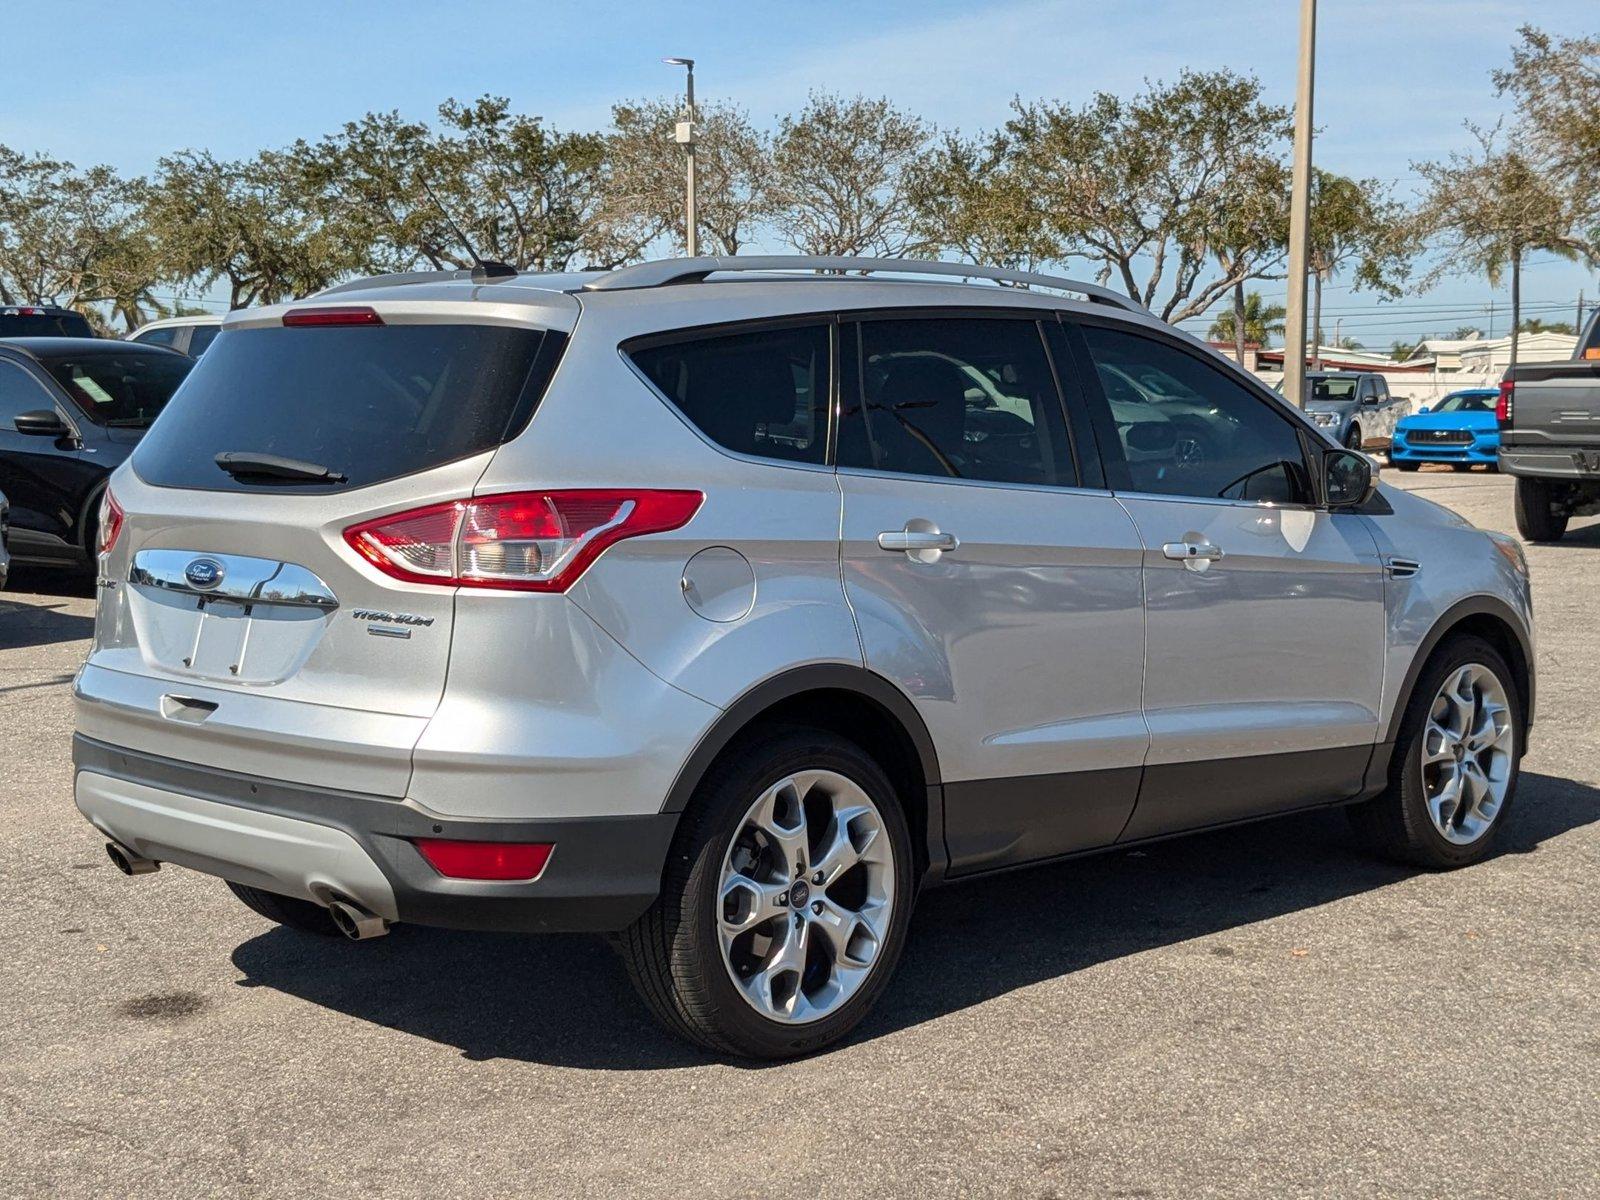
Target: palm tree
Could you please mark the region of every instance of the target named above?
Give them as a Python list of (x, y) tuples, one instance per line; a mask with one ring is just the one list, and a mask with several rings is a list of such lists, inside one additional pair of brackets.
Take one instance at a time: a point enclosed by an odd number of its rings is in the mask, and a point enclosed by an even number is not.
[[(1271, 335), (1283, 333), (1285, 326), (1286, 309), (1279, 305), (1265, 303), (1260, 293), (1252, 291), (1246, 296), (1243, 308), (1244, 317), (1243, 326), (1245, 340), (1264, 348), (1269, 347)], [(1208, 332), (1210, 340), (1227, 343), (1235, 341), (1235, 322), (1233, 309), (1223, 309), (1218, 314)]]

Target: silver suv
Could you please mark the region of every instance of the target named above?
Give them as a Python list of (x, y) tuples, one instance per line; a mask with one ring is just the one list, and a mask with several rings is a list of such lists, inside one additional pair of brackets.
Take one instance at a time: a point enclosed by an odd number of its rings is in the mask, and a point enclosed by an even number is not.
[(1376, 487), (1369, 459), (1338, 446), (1256, 380), (1126, 300), (1090, 284), (976, 267), (877, 260), (754, 258), (661, 261), (604, 273), (512, 277), (489, 271), (367, 279), (293, 304), (237, 312), (112, 484), (105, 505), (95, 646), (77, 679), (76, 802), (129, 875), (172, 863), (219, 876), (256, 912), (293, 928), (368, 938), (401, 921), (461, 928), (611, 933), (648, 1005), (669, 1028), (724, 1053), (779, 1058), (842, 1038), (888, 986), (918, 890), (939, 883), (1316, 806), (1343, 805), (1379, 849), (1434, 869), (1482, 859), (1510, 806), (1534, 705), (1529, 584), (1521, 548), (1415, 496)]

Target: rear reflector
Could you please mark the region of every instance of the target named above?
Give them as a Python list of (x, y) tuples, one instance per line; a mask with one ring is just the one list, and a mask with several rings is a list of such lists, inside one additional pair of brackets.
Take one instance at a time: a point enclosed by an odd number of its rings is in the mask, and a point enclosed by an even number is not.
[(378, 569), (393, 577), (414, 583), (545, 592), (565, 592), (608, 547), (623, 539), (680, 528), (692, 518), (705, 498), (699, 491), (624, 490), (566, 490), (507, 494), (443, 503), (397, 513), (345, 529), (345, 541)]
[(422, 855), (438, 873), (448, 878), (511, 881), (532, 881), (540, 876), (554, 848), (553, 844), (535, 843), (479, 842), (435, 839), (417, 839), (415, 843)]
[(1495, 412), (1497, 423), (1503, 425), (1511, 422), (1514, 410), (1514, 381), (1506, 380), (1499, 383), (1499, 394), (1496, 404)]
[(291, 310), (282, 316), (282, 325), (289, 327), (322, 326), (380, 326), (384, 324), (382, 318), (374, 309), (364, 306), (334, 306)]
[(102, 497), (98, 517), (98, 554), (108, 553), (116, 544), (125, 520), (125, 513), (112, 492), (107, 488)]

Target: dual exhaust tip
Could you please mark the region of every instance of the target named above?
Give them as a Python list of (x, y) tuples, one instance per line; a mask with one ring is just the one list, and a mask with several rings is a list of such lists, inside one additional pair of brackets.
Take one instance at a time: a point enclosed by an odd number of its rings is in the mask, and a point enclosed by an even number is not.
[[(335, 899), (328, 906), (330, 916), (337, 930), (352, 940), (366, 940), (384, 935), (389, 931), (389, 921), (350, 901)], [(105, 847), (108, 857), (120, 872), (129, 877), (149, 874), (159, 870), (160, 862), (145, 857), (128, 847), (115, 841), (108, 841)]]

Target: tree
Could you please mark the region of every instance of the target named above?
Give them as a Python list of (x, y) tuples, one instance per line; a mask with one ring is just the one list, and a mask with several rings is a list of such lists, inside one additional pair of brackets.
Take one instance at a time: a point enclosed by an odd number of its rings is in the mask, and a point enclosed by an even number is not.
[(804, 254), (900, 256), (917, 247), (917, 211), (911, 194), (911, 170), (927, 149), (933, 130), (924, 120), (895, 108), (887, 99), (847, 98), (814, 91), (799, 116), (782, 118), (774, 143), (771, 197), (774, 225), (792, 246)]
[(1392, 360), (1398, 362), (1403, 362), (1409, 359), (1415, 352), (1421, 342), (1394, 340), (1391, 345), (1389, 353)]
[[(1237, 344), (1241, 331), (1244, 341), (1265, 348), (1270, 347), (1272, 335), (1283, 333), (1286, 310), (1282, 305), (1266, 303), (1259, 292), (1250, 291), (1242, 305), (1244, 317), (1242, 329), (1236, 324), (1238, 310), (1232, 307), (1219, 311), (1208, 332), (1209, 339), (1225, 342), (1233, 341)], [(1238, 361), (1243, 362), (1242, 354)]]
[(1574, 326), (1568, 322), (1547, 322), (1540, 318), (1534, 317), (1522, 320), (1517, 328), (1519, 333), (1539, 333), (1544, 332), (1571, 335), (1575, 333)]
[[(668, 234), (675, 248), (684, 248), (685, 178), (684, 151), (673, 139), (674, 127), (683, 114), (676, 103), (658, 99), (617, 105), (612, 110), (613, 128), (606, 138), (607, 153), (604, 218), (621, 240), (646, 245)], [(771, 214), (772, 151), (770, 137), (753, 127), (745, 111), (732, 104), (696, 104), (697, 219), (702, 242), (711, 254), (734, 255), (748, 242), (756, 226)]]
[(1600, 98), (1600, 35), (1568, 38), (1554, 37), (1530, 25), (1519, 29), (1520, 43), (1512, 47), (1510, 67), (1493, 73), (1498, 91), (1513, 98), (1518, 116), (1518, 143), (1531, 148), (1530, 154), (1556, 190), (1566, 193), (1574, 209), (1573, 228), (1567, 231), (1568, 247), (1589, 259), (1600, 257)]
[(1242, 236), (1229, 223), (1252, 203), (1264, 210), (1253, 221), (1271, 228), (1276, 220), (1270, 201), (1281, 203), (1281, 160), (1289, 126), (1287, 109), (1263, 102), (1259, 80), (1225, 71), (1183, 73), (1174, 85), (1152, 84), (1130, 100), (1100, 92), (1079, 108), (1059, 103), (1015, 104), (1015, 114), (1005, 127), (1013, 168), (1038, 203), (1058, 257), (1081, 256), (1099, 264), (1099, 274), (1171, 322), (1199, 315), (1238, 283), (1264, 275), (1282, 256), (1275, 237)]
[(0, 145), (0, 303), (57, 303), (79, 309), (104, 324), (92, 306), (104, 305), (131, 330), (161, 307), (152, 294), (162, 277), (155, 245), (143, 214), (146, 187), (142, 180), (128, 180), (106, 165), (79, 170), (70, 163), (37, 155), (28, 156)]
[(1355, 265), (1354, 289), (1365, 286), (1391, 297), (1400, 293), (1399, 281), (1408, 267), (1402, 210), (1377, 180), (1355, 180), (1318, 169), (1314, 171), (1308, 242), (1308, 261), (1312, 276), (1313, 367), (1320, 365), (1322, 291), (1324, 284), (1346, 266)]
[(1046, 231), (1041, 207), (1010, 161), (1010, 144), (1002, 133), (972, 139), (951, 132), (940, 139), (929, 154), (910, 169), (909, 192), (914, 212), (913, 227), (915, 239), (934, 251), (951, 250), (970, 261), (1032, 271), (1061, 257), (1059, 241)]
[(1521, 318), (1521, 268), (1530, 251), (1548, 251), (1569, 259), (1589, 257), (1570, 240), (1574, 208), (1537, 164), (1516, 150), (1497, 150), (1494, 130), (1476, 130), (1479, 150), (1453, 153), (1445, 162), (1416, 164), (1428, 188), (1419, 216), (1422, 227), (1439, 239), (1440, 262), (1423, 281), (1430, 285), (1445, 274), (1484, 275), (1494, 287), (1508, 271), (1510, 276), (1512, 330), (1509, 363), (1516, 366)]
[(361, 266), (361, 257), (314, 215), (301, 175), (285, 157), (269, 152), (247, 161), (218, 161), (209, 152), (185, 151), (160, 159), (145, 208), (159, 242), (166, 274), (204, 290), (221, 278), (227, 280), (229, 309), (283, 301), (320, 289)]
[(1467, 325), (1459, 327), (1449, 336), (1454, 340), (1469, 340), (1484, 336), (1481, 327)]

